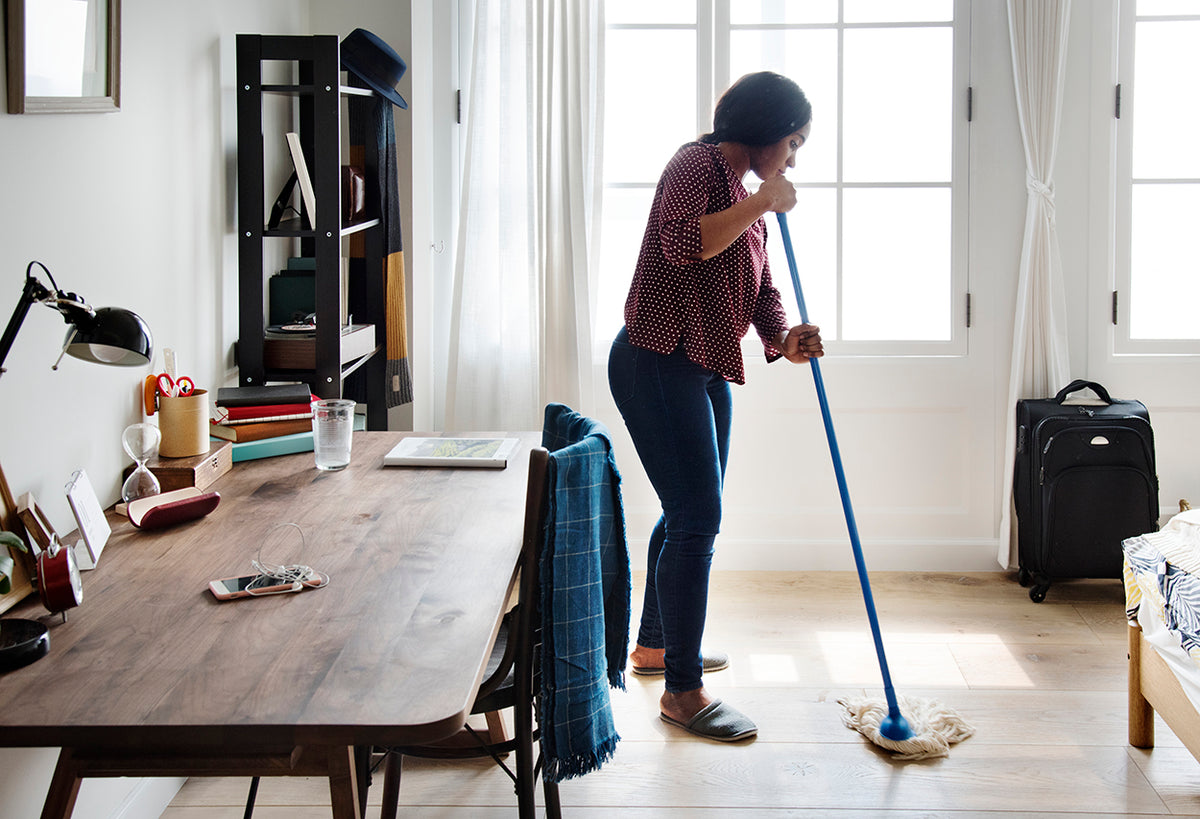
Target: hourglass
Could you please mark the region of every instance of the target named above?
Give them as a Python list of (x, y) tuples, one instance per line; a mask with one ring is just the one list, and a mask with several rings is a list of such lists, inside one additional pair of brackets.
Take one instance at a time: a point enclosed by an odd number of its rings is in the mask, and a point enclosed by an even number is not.
[(122, 442), (125, 452), (135, 461), (136, 467), (123, 484), (121, 493), (123, 501), (127, 503), (143, 497), (159, 494), (162, 490), (158, 478), (146, 467), (146, 462), (157, 453), (161, 435), (157, 425), (146, 423), (137, 423), (129, 426), (123, 431)]

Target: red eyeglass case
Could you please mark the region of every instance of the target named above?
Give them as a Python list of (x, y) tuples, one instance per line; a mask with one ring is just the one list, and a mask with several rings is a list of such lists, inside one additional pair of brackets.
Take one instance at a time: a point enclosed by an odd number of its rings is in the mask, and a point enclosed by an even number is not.
[(220, 495), (216, 492), (202, 492), (194, 487), (186, 487), (157, 495), (135, 500), (126, 505), (125, 512), (135, 527), (147, 530), (164, 528), (204, 517), (213, 511), (220, 503)]

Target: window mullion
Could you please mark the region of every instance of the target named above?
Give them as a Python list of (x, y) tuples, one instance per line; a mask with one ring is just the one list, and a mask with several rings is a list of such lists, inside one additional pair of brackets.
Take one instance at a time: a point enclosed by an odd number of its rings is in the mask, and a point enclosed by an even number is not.
[(719, 31), (715, 25), (716, 7), (723, 6), (726, 22), (728, 18), (728, 0), (697, 0), (696, 7), (697, 30), (696, 35), (697, 65), (696, 134), (705, 133), (710, 129), (712, 108), (720, 75), (717, 71), (717, 63), (723, 60), (728, 73), (728, 50), (727, 33), (723, 46), (719, 38)]
[(731, 25), (730, 0), (712, 0), (714, 39), (714, 48), (712, 66), (712, 75), (714, 86), (714, 93), (709, 102), (710, 107), (718, 95), (716, 91), (727, 88), (732, 82), (730, 48), (731, 50)]
[(837, 71), (836, 130), (838, 137), (836, 141), (836, 163), (835, 178), (836, 200), (835, 225), (836, 234), (835, 253), (835, 312), (837, 323), (836, 337), (839, 341), (843, 339), (846, 327), (844, 309), (844, 239), (843, 235), (844, 219), (844, 172), (843, 168), (844, 124), (844, 37), (845, 33), (844, 16), (844, 0), (838, 1), (837, 48)]

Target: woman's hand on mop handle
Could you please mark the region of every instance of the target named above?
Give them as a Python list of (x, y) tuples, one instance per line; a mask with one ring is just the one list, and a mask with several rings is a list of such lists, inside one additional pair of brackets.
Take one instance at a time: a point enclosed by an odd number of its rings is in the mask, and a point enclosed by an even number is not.
[(778, 346), (786, 359), (794, 363), (801, 363), (824, 356), (819, 326), (808, 324), (799, 324), (782, 333)]
[(757, 194), (764, 198), (768, 212), (782, 213), (791, 211), (796, 205), (798, 200), (795, 186), (785, 177), (780, 173), (763, 181), (759, 187)]

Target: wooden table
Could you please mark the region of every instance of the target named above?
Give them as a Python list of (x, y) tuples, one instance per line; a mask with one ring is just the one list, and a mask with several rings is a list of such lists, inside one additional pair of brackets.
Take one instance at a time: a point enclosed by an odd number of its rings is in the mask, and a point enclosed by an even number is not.
[[(203, 519), (158, 532), (137, 531), (123, 518), (109, 516), (114, 530), (96, 570), (84, 574), (84, 601), (64, 623), (30, 599), (5, 615), (40, 619), (50, 626), (50, 655), (25, 668), (0, 676), (1, 747), (63, 747), (42, 816), (69, 817), (83, 776), (328, 775), (334, 817), (359, 817), (365, 802), (364, 766), (356, 763), (355, 746), (427, 743), (453, 734), (464, 725), (510, 590), (520, 546), (529, 449), (539, 443), (537, 433), (521, 433), (522, 447), (504, 470), (384, 468), (381, 459), (403, 433), (356, 432), (351, 466), (342, 472), (318, 472), (311, 452), (240, 463), (211, 488), (221, 493), (220, 507)], [(206, 588), (211, 579), (252, 573), (252, 558), (272, 563), (304, 563), (331, 575), (327, 588), (219, 603)], [(303, 552), (295, 529), (283, 523), (297, 523), (306, 540)]]

